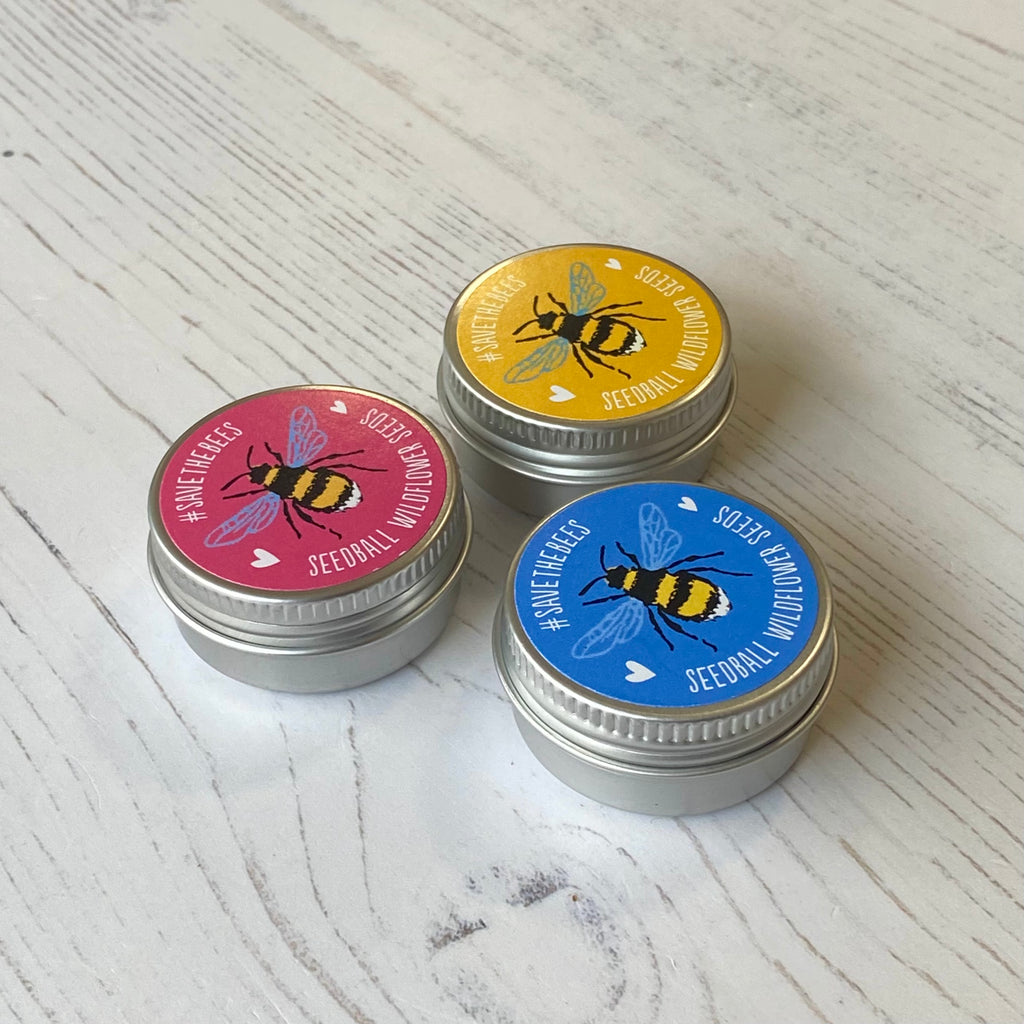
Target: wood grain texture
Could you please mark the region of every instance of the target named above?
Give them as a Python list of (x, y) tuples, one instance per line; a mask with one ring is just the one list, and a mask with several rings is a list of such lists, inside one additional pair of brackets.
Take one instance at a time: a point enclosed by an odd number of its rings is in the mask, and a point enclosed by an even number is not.
[[(16, 1022), (551, 1022), (1011, 1024), (1024, 1016), (1021, 517), (1021, 89), (1024, 37), (1016, 5), (798, 0), (490, 5), (481, 0), (0, 0), (0, 698), (0, 1020)], [(698, 818), (660, 821), (610, 810), (574, 795), (536, 765), (517, 735), (489, 658), (489, 633), (498, 585), (529, 522), (473, 489), (477, 536), (456, 617), (439, 644), (391, 679), (344, 694), (309, 698), (259, 692), (217, 676), (186, 649), (146, 577), (145, 494), (166, 444), (210, 408), (260, 389), (309, 380), (384, 389), (438, 419), (434, 382), (444, 313), (463, 284), (494, 261), (535, 245), (576, 240), (613, 240), (666, 255), (710, 283), (732, 318), (742, 390), (708, 481), (763, 501), (795, 520), (824, 557), (836, 588), (842, 657), (837, 691), (794, 770), (779, 784), (737, 808)]]

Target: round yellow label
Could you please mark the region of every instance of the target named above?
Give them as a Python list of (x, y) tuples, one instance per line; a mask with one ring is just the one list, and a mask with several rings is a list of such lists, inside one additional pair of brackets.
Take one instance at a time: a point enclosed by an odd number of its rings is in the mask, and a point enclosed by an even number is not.
[(463, 297), (456, 325), (456, 339), (463, 361), (479, 382), (498, 397), (525, 410), (564, 419), (598, 420), (627, 418), (671, 404), (701, 385), (715, 364), (723, 345), (723, 321), (715, 300), (700, 282), (676, 266), (639, 251), (611, 246), (575, 245), (536, 250), (504, 262), (481, 276)]

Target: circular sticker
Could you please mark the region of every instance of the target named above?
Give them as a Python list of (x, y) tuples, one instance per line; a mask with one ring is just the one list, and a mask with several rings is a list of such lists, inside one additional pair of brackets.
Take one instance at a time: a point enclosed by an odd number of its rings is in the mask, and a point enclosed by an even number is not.
[(536, 250), (511, 259), (481, 276), (464, 295), (456, 325), (456, 342), (468, 370), (493, 394), (523, 409), (557, 418), (583, 420), (620, 419), (661, 408), (686, 396), (707, 378), (723, 346), (723, 321), (715, 300), (699, 281), (676, 266), (644, 253), (622, 247), (579, 245)]
[(178, 442), (167, 463), (159, 485), (159, 515), (172, 543), (197, 566), (227, 581), (262, 590), (300, 591), (342, 584), (389, 565), (425, 537), (443, 506), (448, 483), (445, 459), (431, 430), (408, 410), (381, 397), (341, 388), (306, 386), (257, 394), (215, 413)]
[(757, 689), (786, 670), (806, 646), (817, 619), (819, 596), (815, 574), (807, 554), (789, 531), (761, 509), (723, 492), (693, 484), (638, 483), (599, 492), (578, 500), (544, 522), (529, 539), (515, 568), (514, 595), (518, 616), (531, 643), (551, 665), (583, 687), (623, 702), (658, 707), (687, 707), (719, 703)]

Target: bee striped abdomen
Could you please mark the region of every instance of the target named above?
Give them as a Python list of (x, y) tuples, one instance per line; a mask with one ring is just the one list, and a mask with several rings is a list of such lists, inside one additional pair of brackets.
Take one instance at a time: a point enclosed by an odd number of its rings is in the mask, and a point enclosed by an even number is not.
[(283, 499), (294, 501), (302, 507), (315, 511), (328, 512), (351, 508), (360, 501), (362, 496), (357, 484), (344, 475), (329, 469), (311, 469), (302, 466), (296, 467), (281, 466), (270, 468), (262, 484)]
[(677, 577), (678, 583), (685, 583), (685, 587), (677, 587), (677, 593), (674, 597), (673, 605), (667, 609), (670, 613), (691, 621), (702, 621), (717, 615), (721, 591), (717, 586), (703, 579), (691, 576)]
[(645, 341), (636, 329), (609, 316), (570, 316), (565, 317), (559, 334), (570, 342), (575, 342), (592, 351), (608, 355), (617, 355), (630, 354), (644, 347)]
[(630, 569), (625, 575), (621, 589), (631, 597), (649, 606), (660, 608), (667, 614), (689, 621), (703, 621), (723, 615), (729, 608), (728, 602), (720, 588), (704, 579), (684, 573), (675, 573), (664, 570), (640, 569)]
[(330, 470), (322, 469), (312, 473), (314, 479), (300, 502), (307, 507), (319, 511), (332, 511), (353, 507), (361, 498), (361, 494), (356, 484), (346, 476)]
[(309, 494), (317, 476), (316, 472), (308, 469), (302, 469), (295, 481), (293, 485), (290, 497), (300, 502), (304, 502)]
[(639, 568), (628, 570), (623, 581), (622, 589), (631, 597), (647, 605), (665, 607), (659, 600), (659, 593), (664, 581), (674, 582), (674, 575), (662, 571)]

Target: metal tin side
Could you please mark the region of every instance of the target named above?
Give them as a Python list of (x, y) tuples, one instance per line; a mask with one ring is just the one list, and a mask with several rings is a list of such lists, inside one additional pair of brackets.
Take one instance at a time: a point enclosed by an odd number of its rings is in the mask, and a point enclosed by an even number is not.
[(189, 615), (168, 594), (150, 557), (151, 574), (158, 593), (174, 615), (181, 634), (194, 652), (212, 667), (233, 679), (266, 689), (299, 693), (319, 693), (347, 690), (392, 674), (421, 654), (441, 636), (453, 613), (472, 537), (472, 520), (468, 499), (464, 499), (466, 531), (454, 562), (440, 583), (423, 602), (407, 604), (404, 615), (371, 632), (364, 631), (358, 642), (350, 645), (336, 638), (332, 645), (330, 633), (304, 646), (279, 647), (252, 642), (220, 633)]
[(439, 386), (439, 403), (453, 431), (453, 443), (458, 461), (466, 475), (485, 491), (511, 507), (531, 516), (542, 517), (591, 491), (637, 479), (698, 480), (704, 476), (713, 457), (723, 430), (735, 404), (737, 379), (732, 371), (726, 399), (710, 428), (694, 442), (673, 451), (662, 451), (650, 459), (634, 458), (624, 464), (596, 465), (579, 455), (573, 462), (555, 467), (543, 461), (530, 450), (521, 448), (516, 452), (493, 447), (454, 413), (443, 389)]
[(541, 764), (567, 786), (594, 800), (631, 812), (670, 816), (700, 814), (720, 810), (746, 800), (772, 785), (790, 769), (804, 748), (810, 730), (831, 694), (839, 651), (834, 645), (832, 662), (824, 684), (813, 704), (786, 733), (740, 757), (709, 765), (684, 768), (639, 767), (596, 755), (561, 736), (538, 719), (508, 684), (505, 689), (513, 703), (516, 724), (526, 744)]

